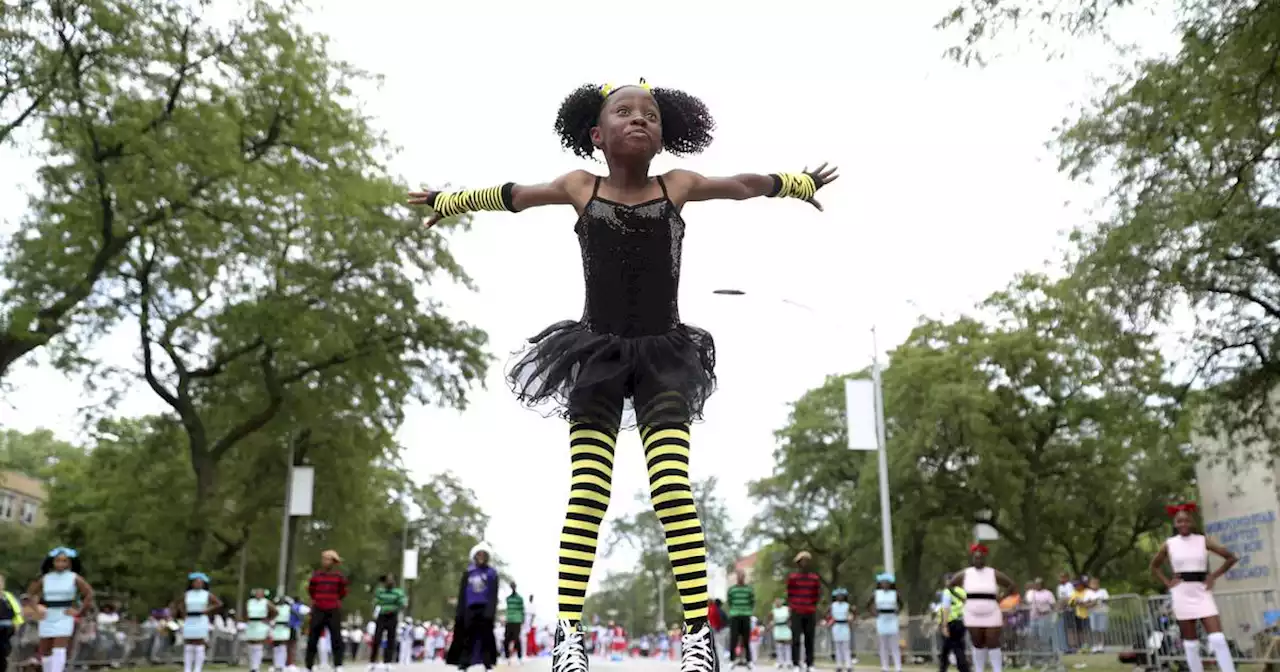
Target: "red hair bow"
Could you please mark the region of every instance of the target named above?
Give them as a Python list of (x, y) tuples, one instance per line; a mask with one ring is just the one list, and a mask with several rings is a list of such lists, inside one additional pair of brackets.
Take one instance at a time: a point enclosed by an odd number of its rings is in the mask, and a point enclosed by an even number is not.
[(1166, 506), (1166, 511), (1170, 517), (1184, 511), (1191, 513), (1197, 511), (1197, 506), (1195, 502), (1189, 502), (1181, 504)]
[(969, 551), (972, 555), (972, 553), (980, 552), (984, 554), (988, 554), (989, 550), (986, 546), (980, 543), (974, 543), (969, 547)]

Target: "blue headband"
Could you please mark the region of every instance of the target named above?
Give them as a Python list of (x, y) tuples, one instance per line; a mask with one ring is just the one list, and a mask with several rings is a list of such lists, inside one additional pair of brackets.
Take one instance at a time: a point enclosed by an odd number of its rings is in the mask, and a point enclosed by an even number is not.
[(193, 572), (188, 575), (188, 581), (194, 581), (198, 579), (209, 585), (210, 581), (208, 575), (202, 572)]
[(836, 588), (832, 593), (834, 597), (847, 596), (849, 592), (844, 588)]
[(881, 573), (876, 576), (876, 581), (879, 582), (895, 583), (895, 575), (891, 573)]
[(53, 549), (48, 553), (48, 558), (55, 558), (60, 555), (65, 555), (68, 559), (76, 558), (78, 554), (74, 549), (60, 546)]

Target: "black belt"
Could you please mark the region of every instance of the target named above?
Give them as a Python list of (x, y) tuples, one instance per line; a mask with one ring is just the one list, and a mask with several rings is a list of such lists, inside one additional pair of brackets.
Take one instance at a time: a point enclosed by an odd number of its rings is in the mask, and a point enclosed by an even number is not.
[(45, 601), (44, 603), (46, 607), (57, 608), (64, 608), (71, 607), (75, 604), (73, 600), (60, 600), (58, 601)]
[(850, 622), (847, 620), (833, 620), (834, 625), (835, 624), (847, 624)]
[(879, 609), (878, 612), (880, 614), (897, 614), (899, 610), (895, 609)]
[(1183, 581), (1194, 582), (1205, 582), (1209, 572), (1202, 571), (1200, 572), (1179, 572), (1175, 573), (1175, 577)]
[(263, 617), (265, 618), (251, 618), (247, 619), (247, 622), (253, 623), (262, 622), (266, 622), (267, 618)]
[(988, 600), (997, 601), (997, 596), (993, 593), (967, 593), (967, 599), (970, 600), (979, 599), (984, 600)]

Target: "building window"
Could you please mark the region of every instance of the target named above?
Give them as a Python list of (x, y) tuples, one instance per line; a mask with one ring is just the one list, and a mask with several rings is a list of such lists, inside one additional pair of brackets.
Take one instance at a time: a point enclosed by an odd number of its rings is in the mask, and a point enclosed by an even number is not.
[(35, 523), (38, 510), (38, 504), (34, 502), (28, 501), (22, 504), (20, 523), (27, 525), (34, 525)]
[(0, 493), (0, 520), (12, 520), (14, 513), (15, 498), (12, 495)]

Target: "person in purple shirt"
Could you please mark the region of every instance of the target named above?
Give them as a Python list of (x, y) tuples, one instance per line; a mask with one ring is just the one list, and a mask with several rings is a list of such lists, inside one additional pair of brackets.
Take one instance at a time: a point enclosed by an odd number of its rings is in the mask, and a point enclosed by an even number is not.
[(497, 663), (498, 651), (495, 635), (495, 621), (498, 602), (499, 578), (496, 570), (490, 566), (490, 550), (483, 542), (471, 550), (472, 562), (462, 576), (456, 608), (453, 639), (446, 656), (446, 663), (464, 670), (474, 665), (483, 665), (486, 670), (492, 670)]

